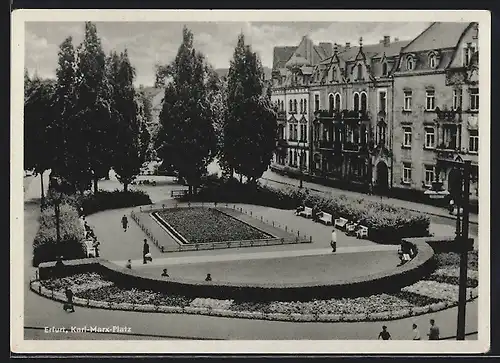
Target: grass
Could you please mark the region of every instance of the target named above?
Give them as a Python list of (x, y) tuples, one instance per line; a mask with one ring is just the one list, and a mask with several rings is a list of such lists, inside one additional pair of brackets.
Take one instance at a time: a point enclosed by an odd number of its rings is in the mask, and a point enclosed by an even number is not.
[(190, 208), (168, 209), (158, 212), (158, 216), (166, 222), (172, 227), (190, 243), (205, 243), (264, 239), (273, 237), (241, 221), (215, 209), (194, 207)]

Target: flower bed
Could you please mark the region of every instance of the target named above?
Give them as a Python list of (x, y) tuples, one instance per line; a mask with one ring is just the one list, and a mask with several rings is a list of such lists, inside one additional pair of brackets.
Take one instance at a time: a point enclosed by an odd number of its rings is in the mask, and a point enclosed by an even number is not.
[(215, 209), (209, 208), (200, 208), (195, 207), (191, 208), (165, 209), (157, 214), (181, 235), (191, 244), (232, 241), (264, 239), (272, 237), (271, 236), (251, 226), (221, 212)]
[[(403, 292), (408, 292), (425, 296), (430, 297), (435, 299), (453, 301), (455, 302), (458, 301), (458, 285), (454, 285), (447, 283), (429, 280), (423, 280), (402, 289)], [(477, 289), (467, 288), (467, 296), (470, 296), (474, 294), (477, 295)]]

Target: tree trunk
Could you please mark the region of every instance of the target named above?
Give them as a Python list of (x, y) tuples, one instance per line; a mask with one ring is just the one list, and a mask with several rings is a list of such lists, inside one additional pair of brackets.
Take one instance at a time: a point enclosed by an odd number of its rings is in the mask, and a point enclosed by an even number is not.
[(242, 178), (242, 174), (240, 174), (240, 184), (242, 184), (243, 183)]
[(194, 186), (190, 185), (187, 187), (189, 188), (188, 193), (190, 195), (194, 194), (193, 193), (193, 187)]
[(96, 175), (94, 178), (94, 194), (97, 194), (98, 192), (98, 178)]
[(40, 174), (41, 188), (41, 198), (42, 202), (44, 201), (45, 197), (44, 187), (43, 178), (43, 170)]
[(124, 185), (124, 192), (128, 192), (128, 184), (130, 184), (125, 182)]

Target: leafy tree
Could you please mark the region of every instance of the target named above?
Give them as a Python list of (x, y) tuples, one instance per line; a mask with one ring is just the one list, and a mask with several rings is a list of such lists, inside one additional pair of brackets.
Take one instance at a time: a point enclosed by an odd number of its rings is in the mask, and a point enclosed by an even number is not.
[(276, 140), (276, 115), (265, 86), (263, 69), (260, 60), (255, 52), (252, 52), (251, 47), (245, 44), (244, 35), (240, 33), (230, 66), (228, 77), (226, 113), (224, 131), (223, 159), (227, 165), (241, 175), (245, 175), (250, 183), (254, 183), (268, 167), (272, 158)]
[(43, 172), (51, 168), (54, 158), (54, 145), (51, 139), (51, 130), (53, 119), (53, 106), (55, 90), (55, 83), (51, 80), (43, 80), (37, 77), (32, 80), (25, 73), (25, 90), (24, 113), (24, 170), (33, 170), (40, 175), (41, 185), (41, 197), (43, 202), (45, 197), (44, 193), (43, 176)]
[(124, 191), (128, 191), (128, 186), (133, 180), (139, 172), (141, 164), (140, 141), (141, 122), (138, 116), (138, 108), (136, 102), (136, 92), (133, 84), (135, 76), (135, 70), (130, 63), (128, 56), (127, 49), (119, 56), (113, 52), (109, 60), (109, 78), (112, 89), (113, 122), (116, 133), (114, 143), (112, 164), (119, 181), (124, 185)]
[(94, 192), (98, 192), (98, 180), (107, 175), (111, 167), (112, 151), (112, 140), (116, 134), (111, 122), (113, 111), (111, 107), (111, 88), (107, 79), (106, 64), (106, 57), (101, 45), (101, 41), (98, 36), (96, 26), (90, 22), (86, 22), (84, 39), (78, 50), (77, 81), (76, 85), (78, 97), (77, 102), (77, 117), (82, 129), (85, 146), (82, 150), (86, 152), (87, 159), (84, 165), (88, 165), (91, 171), (94, 184)]
[(189, 186), (189, 192), (192, 193), (193, 187), (200, 185), (202, 176), (206, 175), (208, 164), (212, 161), (216, 151), (216, 140), (213, 123), (213, 110), (210, 103), (210, 70), (203, 55), (194, 49), (192, 32), (184, 26), (183, 33), (183, 41), (173, 62), (160, 70), (165, 71), (165, 95), (160, 116), (161, 128), (158, 135), (158, 142), (160, 146), (159, 155), (167, 166), (171, 164), (178, 173), (179, 177), (185, 180)]

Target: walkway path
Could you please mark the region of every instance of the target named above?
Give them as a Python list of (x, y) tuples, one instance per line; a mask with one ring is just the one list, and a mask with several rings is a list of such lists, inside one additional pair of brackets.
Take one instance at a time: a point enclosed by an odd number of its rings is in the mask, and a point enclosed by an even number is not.
[[(159, 266), (176, 265), (214, 262), (251, 260), (262, 259), (270, 259), (292, 257), (307, 256), (332, 255), (332, 249), (316, 248), (317, 249), (302, 250), (274, 251), (241, 253), (231, 254), (178, 257), (160, 258), (148, 263), (146, 266)], [(342, 247), (337, 249), (336, 254), (342, 254), (362, 252), (387, 251), (397, 251), (400, 246), (394, 245), (376, 245), (372, 246)], [(142, 265), (142, 259), (132, 260), (132, 265), (139, 269)], [(126, 260), (120, 261), (110, 261), (119, 265), (124, 265)]]
[[(356, 198), (361, 198), (374, 201), (382, 202), (386, 204), (434, 215), (451, 219), (455, 219), (456, 217), (449, 215), (448, 211), (443, 208), (394, 198), (384, 197), (373, 195), (369, 195), (357, 192), (338, 189), (311, 182), (303, 181), (303, 187), (307, 188), (314, 191), (331, 194), (332, 195), (344, 195)], [(278, 174), (269, 170), (265, 172), (260, 180), (261, 184), (275, 187), (286, 186), (293, 186), (298, 187), (300, 181), (296, 179)], [(470, 214), (470, 222), (477, 224), (478, 222), (478, 214)]]
[[(125, 340), (144, 339), (144, 334), (167, 339), (205, 338), (218, 339), (257, 339), (262, 340), (285, 339), (309, 339), (313, 340), (348, 339), (376, 339), (382, 323), (299, 323), (223, 318), (193, 315), (173, 314), (148, 314), (133, 312), (78, 308), (74, 314), (68, 314), (63, 311), (61, 304), (39, 296), (29, 290), (28, 281), (34, 270), (30, 265), (31, 245), (37, 229), (37, 217), (39, 213), (39, 206), (36, 201), (40, 194), (39, 182), (31, 183), (30, 190), (26, 193), (25, 204), (25, 256), (24, 323), (26, 339), (62, 339), (58, 334), (39, 333), (44, 327), (59, 326), (97, 326), (101, 327), (117, 325), (130, 327), (132, 331)], [(406, 339), (410, 337), (412, 323), (417, 322), (424, 337), (429, 319), (434, 318), (440, 327), (442, 336), (455, 336), (457, 308), (452, 309), (417, 317), (383, 323), (388, 326), (394, 339)], [(467, 305), (467, 333), (477, 332), (478, 324), (477, 317), (478, 302), (474, 301)], [(107, 339), (106, 335), (73, 334), (70, 339)], [(468, 338), (477, 340), (477, 334), (472, 334)], [(137, 337), (133, 334), (143, 334)]]

